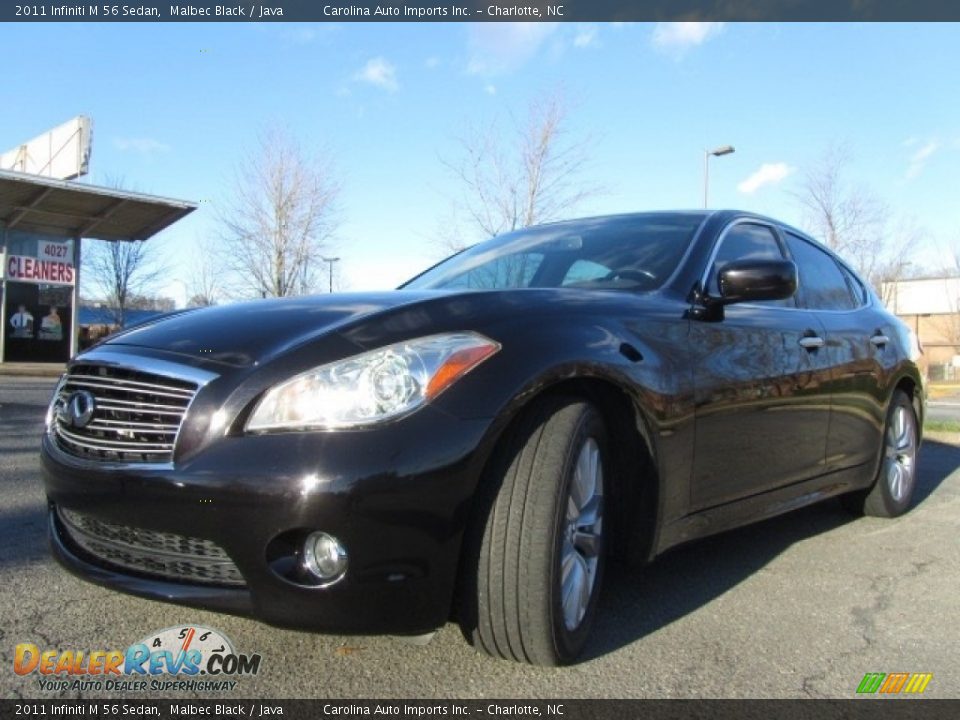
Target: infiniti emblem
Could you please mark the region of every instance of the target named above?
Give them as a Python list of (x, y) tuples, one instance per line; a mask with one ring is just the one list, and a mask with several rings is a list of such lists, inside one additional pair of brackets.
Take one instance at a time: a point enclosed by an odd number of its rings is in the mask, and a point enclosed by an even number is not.
[(57, 414), (61, 423), (75, 428), (84, 428), (90, 421), (95, 409), (95, 396), (87, 390), (79, 390), (74, 392), (62, 401)]

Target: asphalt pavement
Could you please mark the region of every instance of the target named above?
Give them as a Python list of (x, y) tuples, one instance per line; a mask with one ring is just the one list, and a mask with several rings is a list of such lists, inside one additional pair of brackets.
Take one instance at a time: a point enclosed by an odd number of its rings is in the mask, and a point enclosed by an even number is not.
[(42, 692), (36, 674), (22, 677), (13, 672), (14, 647), (28, 641), (44, 649), (90, 650), (124, 648), (156, 630), (190, 623), (216, 628), (230, 638), (238, 651), (263, 655), (260, 674), (241, 679), (238, 689), (223, 695), (190, 692), (144, 693), (140, 697), (389, 698), (759, 697), (763, 698), (852, 697), (865, 672), (933, 672), (925, 697), (960, 697), (960, 551), (960, 447), (934, 440), (924, 443), (915, 509), (899, 520), (852, 519), (833, 501), (675, 549), (638, 574), (615, 568), (607, 576), (597, 625), (583, 662), (565, 669), (530, 668), (482, 656), (466, 644), (456, 626), (447, 624), (427, 647), (415, 647), (393, 638), (325, 636), (272, 628), (255, 621), (129, 597), (89, 584), (68, 574), (49, 558), (45, 536), (45, 507), (37, 452), (44, 412), (53, 380), (0, 376), (0, 696), (10, 698), (117, 697), (109, 692)]
[(951, 424), (960, 424), (960, 385), (952, 384), (928, 385), (927, 420), (937, 423)]
[(947, 399), (928, 402), (927, 415), (928, 419), (933, 421), (951, 423), (960, 423), (960, 398), (952, 397)]

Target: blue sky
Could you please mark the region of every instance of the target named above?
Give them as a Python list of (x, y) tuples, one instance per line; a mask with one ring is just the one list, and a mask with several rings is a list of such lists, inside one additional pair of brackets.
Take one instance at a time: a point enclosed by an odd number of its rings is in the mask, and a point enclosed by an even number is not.
[(574, 104), (569, 130), (593, 137), (592, 160), (583, 180), (608, 190), (577, 208), (577, 215), (698, 206), (702, 201), (702, 149), (732, 143), (737, 152), (711, 163), (711, 206), (751, 209), (800, 224), (800, 211), (791, 194), (804, 170), (832, 143), (846, 143), (851, 154), (850, 178), (885, 199), (897, 215), (912, 217), (928, 237), (916, 260), (936, 264), (940, 248), (960, 242), (960, 26), (903, 24), (415, 24), (103, 24), (7, 24), (0, 27), (0, 40), (10, 61), (3, 80), (4, 110), (0, 115), (0, 143), (6, 149), (80, 113), (94, 118), (93, 182), (121, 176), (133, 189), (202, 202), (199, 211), (157, 237), (177, 259), (167, 292), (182, 295), (191, 246), (215, 231), (213, 206), (227, 200), (237, 162), (256, 145), (257, 132), (270, 125), (285, 126), (306, 146), (320, 149), (335, 162), (342, 180), (342, 220), (336, 249), (350, 290), (392, 287), (437, 258), (434, 231), (448, 209), (450, 176), (440, 160), (455, 153), (455, 137), (468, 123), (523, 110), (532, 98), (561, 87)]

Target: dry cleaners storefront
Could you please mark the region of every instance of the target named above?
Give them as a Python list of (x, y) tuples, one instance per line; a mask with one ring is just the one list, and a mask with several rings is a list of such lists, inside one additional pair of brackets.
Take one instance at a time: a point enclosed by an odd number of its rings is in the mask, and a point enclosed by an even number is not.
[(82, 239), (89, 238), (115, 242), (145, 241), (195, 209), (193, 203), (47, 178), (20, 172), (0, 171), (0, 311), (3, 321), (0, 330), (0, 362), (65, 362), (76, 352), (78, 345), (77, 307)]

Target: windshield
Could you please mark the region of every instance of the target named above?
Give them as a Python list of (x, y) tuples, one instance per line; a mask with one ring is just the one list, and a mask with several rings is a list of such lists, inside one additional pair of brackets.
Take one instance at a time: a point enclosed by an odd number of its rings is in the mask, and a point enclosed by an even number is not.
[(539, 226), (499, 236), (470, 248), (446, 260), (403, 285), (402, 289), (468, 289), (489, 290), (523, 288), (556, 288), (560, 287), (606, 289), (657, 290), (671, 276), (703, 219), (701, 214), (652, 214), (640, 216), (609, 218)]

